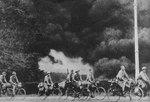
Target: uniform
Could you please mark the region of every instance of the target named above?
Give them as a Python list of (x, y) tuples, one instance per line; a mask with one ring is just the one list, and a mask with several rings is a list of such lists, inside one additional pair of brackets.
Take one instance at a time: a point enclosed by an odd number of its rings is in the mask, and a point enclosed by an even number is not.
[(38, 84), (39, 91), (43, 91), (44, 89), (44, 83), (42, 82)]
[(0, 75), (0, 81), (1, 87), (6, 88), (8, 86), (10, 86), (7, 81), (5, 76), (4, 75)]
[(0, 75), (0, 83), (3, 84), (7, 83), (6, 77), (4, 75)]
[(144, 67), (143, 67), (141, 72), (139, 73), (138, 80), (137, 81), (140, 86), (141, 86), (144, 91), (144, 94), (145, 96), (150, 87), (150, 80), (146, 73), (146, 69), (148, 68)]
[(150, 85), (150, 81), (146, 73), (142, 71), (141, 71), (138, 77), (138, 82), (142, 87), (143, 88), (148, 87)]
[(120, 70), (117, 75), (118, 76), (116, 76), (118, 80), (123, 81), (125, 81), (130, 78), (128, 76), (126, 72), (127, 71), (121, 70)]
[(0, 96), (1, 94), (1, 90), (4, 89), (5, 89), (11, 85), (7, 82), (7, 81), (5, 76), (4, 75), (0, 75)]
[(121, 66), (121, 69), (118, 73), (116, 77), (118, 81), (118, 83), (122, 88), (123, 92), (124, 90), (126, 85), (129, 79), (128, 75), (125, 70), (125, 67), (123, 66)]
[(94, 80), (94, 76), (92, 72), (91, 71), (88, 75), (87, 73), (87, 79), (86, 80), (90, 82), (93, 82)]
[(10, 83), (13, 85), (17, 85), (19, 83), (18, 79), (16, 75), (12, 75), (10, 78)]
[(50, 86), (51, 86), (51, 88), (53, 83), (50, 75), (48, 76), (47, 74), (44, 79), (44, 84), (46, 91), (49, 87)]
[(82, 79), (80, 74), (78, 73), (77, 72), (74, 76), (74, 81), (76, 82), (77, 86), (80, 86), (81, 84)]
[(67, 81), (72, 82), (74, 81), (74, 75), (75, 74), (72, 73), (68, 74), (67, 79)]
[(10, 76), (10, 80), (9, 81), (13, 87), (13, 95), (15, 95), (15, 90), (16, 88), (19, 83), (18, 79), (16, 75), (16, 72), (12, 72), (12, 76)]

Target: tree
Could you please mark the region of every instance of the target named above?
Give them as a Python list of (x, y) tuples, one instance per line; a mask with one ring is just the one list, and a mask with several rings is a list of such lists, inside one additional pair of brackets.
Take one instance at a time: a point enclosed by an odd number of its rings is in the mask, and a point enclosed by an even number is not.
[(126, 69), (127, 73), (131, 75), (132, 74), (134, 73), (134, 66), (132, 62), (127, 58), (124, 56), (119, 59), (111, 59), (105, 58), (99, 59), (99, 61), (95, 63), (94, 67), (95, 77), (103, 76), (107, 78), (111, 79), (115, 77), (116, 77), (117, 74), (120, 69), (120, 66), (123, 65), (127, 68)]
[[(25, 53), (27, 52), (27, 48), (31, 43), (35, 41), (35, 37), (34, 33), (32, 36), (29, 28), (32, 26), (27, 27), (27, 25), (28, 25), (26, 21), (28, 18), (27, 9), (29, 6), (26, 7), (23, 3), (18, 0), (11, 0), (13, 1), (7, 0), (5, 1), (1, 0), (2, 3), (1, 8), (0, 14), (2, 15), (0, 18), (2, 23), (0, 24), (1, 28), (0, 31), (0, 43), (1, 41), (0, 48), (0, 52), (1, 58), (0, 60), (1, 68), (0, 72), (5, 71), (10, 75), (13, 70), (16, 71), (19, 77), (20, 81), (24, 81), (23, 82), (27, 81), (31, 81), (36, 79), (36, 72), (42, 73), (40, 71), (30, 70), (34, 67), (32, 66), (35, 66), (34, 69), (39, 69), (36, 67), (38, 67), (37, 63), (28, 63), (31, 62), (31, 59), (36, 57), (35, 54), (31, 53)], [(34, 75), (32, 74), (34, 71)], [(38, 62), (35, 60), (34, 60), (34, 61)], [(27, 31), (28, 29), (29, 31)]]

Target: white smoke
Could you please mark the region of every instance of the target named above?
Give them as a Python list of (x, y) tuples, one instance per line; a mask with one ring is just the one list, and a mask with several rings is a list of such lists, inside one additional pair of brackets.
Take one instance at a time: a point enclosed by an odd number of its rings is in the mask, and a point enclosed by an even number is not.
[(81, 75), (82, 74), (86, 74), (90, 71), (88, 70), (93, 68), (88, 64), (84, 64), (82, 61), (82, 58), (81, 57), (77, 58), (70, 58), (66, 56), (65, 56), (63, 52), (59, 52), (52, 49), (51, 48), (49, 55), (55, 58), (53, 59), (58, 63), (53, 63), (48, 56), (47, 56), (43, 58), (40, 58), (42, 59), (38, 62), (39, 66), (39, 69), (44, 70), (46, 72), (54, 72), (63, 73), (67, 73), (67, 71), (68, 69), (70, 73), (70, 70), (74, 70), (75, 71), (80, 70)]

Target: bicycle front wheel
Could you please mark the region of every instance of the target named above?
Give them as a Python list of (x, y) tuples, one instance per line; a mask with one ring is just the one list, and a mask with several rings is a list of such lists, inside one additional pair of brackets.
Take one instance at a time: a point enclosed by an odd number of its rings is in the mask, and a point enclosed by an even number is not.
[(72, 97), (74, 100), (75, 96), (75, 91), (71, 89), (67, 89), (66, 92), (66, 99), (69, 99), (67, 98)]
[(11, 88), (7, 88), (6, 92), (6, 96), (12, 97), (13, 95), (13, 89)]
[(20, 88), (17, 93), (17, 95), (26, 95), (26, 93), (25, 89), (21, 88)]
[(58, 88), (59, 89), (54, 89), (52, 93), (53, 97), (54, 95), (61, 96), (62, 96), (62, 91)]
[(142, 89), (138, 86), (135, 87), (130, 90), (130, 93), (132, 100), (141, 100), (141, 99), (144, 95), (144, 93)]
[(100, 88), (95, 88), (97, 89), (93, 92), (95, 93), (93, 94), (95, 99), (99, 100), (103, 100), (106, 96), (106, 92), (104, 88), (102, 87), (98, 87)]
[(120, 95), (116, 93), (120, 93), (115, 89), (110, 88), (107, 93), (108, 99), (113, 101), (117, 101), (120, 100)]

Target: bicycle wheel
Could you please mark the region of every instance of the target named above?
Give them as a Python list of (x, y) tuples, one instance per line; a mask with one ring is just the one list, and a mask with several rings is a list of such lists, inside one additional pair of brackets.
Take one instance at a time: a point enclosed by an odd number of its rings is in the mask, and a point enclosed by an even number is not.
[(71, 89), (67, 89), (66, 92), (66, 99), (68, 99), (70, 97), (75, 98), (75, 91)]
[(98, 89), (97, 87), (93, 94), (95, 99), (99, 100), (103, 100), (106, 96), (106, 92), (104, 88), (103, 87), (99, 87)]
[(39, 96), (41, 96), (45, 94), (45, 93), (46, 92), (42, 91), (39, 90), (37, 94)]
[(25, 89), (21, 88), (20, 88), (17, 93), (17, 95), (24, 95), (25, 97), (26, 93)]
[(45, 95), (48, 96), (53, 95), (53, 90), (52, 89), (48, 89), (46, 90), (45, 91)]
[(7, 88), (6, 91), (5, 95), (11, 97), (13, 97), (13, 89), (11, 88)]
[(144, 95), (144, 93), (142, 89), (138, 86), (135, 87), (130, 90), (130, 93), (132, 100), (141, 100), (141, 99)]
[(19, 89), (18, 90), (17, 95), (19, 95), (24, 99), (25, 99), (26, 93), (25, 89), (21, 88)]
[(116, 94), (117, 93), (118, 93), (116, 89), (114, 89), (110, 88), (108, 91), (107, 95), (109, 100), (114, 101), (118, 101), (120, 99), (120, 95)]
[(82, 99), (87, 99), (90, 95), (90, 91), (87, 90), (89, 89), (83, 88), (80, 93), (79, 95), (79, 99), (84, 98)]
[(62, 94), (61, 90), (59, 88), (57, 89), (53, 89), (52, 95), (54, 95), (61, 96)]

